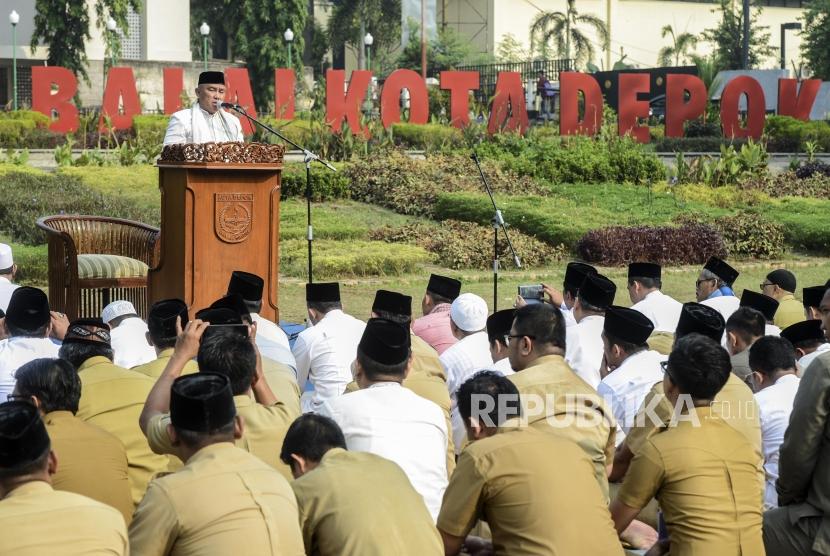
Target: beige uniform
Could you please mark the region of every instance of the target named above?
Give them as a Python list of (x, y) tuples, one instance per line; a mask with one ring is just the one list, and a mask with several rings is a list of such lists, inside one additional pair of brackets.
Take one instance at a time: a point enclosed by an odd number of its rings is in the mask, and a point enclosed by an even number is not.
[(519, 390), (523, 406), (523, 415), (531, 426), (574, 441), (586, 452), (593, 462), (596, 479), (606, 499), (609, 497), (606, 465), (612, 464), (614, 452), (616, 424), (611, 410), (597, 391), (575, 374), (562, 357), (557, 355), (547, 355), (539, 358), (521, 371), (507, 377)]
[(413, 488), (407, 477), (398, 465), (377, 455), (365, 452), (350, 452), (336, 447), (326, 453), (317, 467), (294, 481), (291, 485), (296, 495), (306, 551), (311, 555), (327, 556), (331, 555), (378, 556), (392, 554), (398, 556), (424, 556), (444, 554), (442, 541), (422, 498)]
[[(144, 364), (133, 367), (131, 370), (141, 373), (151, 378), (156, 379), (160, 377), (172, 356), (174, 352), (174, 348), (167, 348), (158, 353), (157, 359)], [(195, 360), (190, 360), (185, 365), (181, 375), (191, 374), (198, 371), (198, 367)]]
[(608, 509), (606, 498), (594, 479), (593, 462), (576, 444), (567, 439), (541, 432), (531, 427), (504, 430), (491, 437), (472, 442), (465, 447), (446, 491), (437, 524), (439, 529), (452, 536), (465, 537), (478, 519), (486, 520), (491, 530), (495, 553), (506, 555), (623, 555)]
[(86, 497), (70, 492), (53, 490), (48, 483), (41, 481), (31, 481), (16, 488), (0, 501), (0, 555), (34, 556), (53, 555), (68, 556), (109, 555), (129, 555), (129, 548), (126, 527), (122, 516), (117, 510)]
[(257, 458), (229, 443), (218, 443), (204, 447), (191, 457), (180, 471), (154, 479), (134, 515), (129, 531), (130, 544), (133, 554), (141, 556), (167, 555), (178, 556), (278, 555), (289, 556), (305, 554), (303, 546), (295, 497), (288, 483), (280, 474)]
[(141, 500), (149, 482), (156, 473), (166, 470), (169, 464), (169, 457), (153, 453), (139, 426), (139, 417), (154, 381), (147, 376), (116, 366), (104, 357), (91, 357), (77, 369), (82, 383), (82, 390), (77, 417), (93, 424), (116, 436), (122, 443), (126, 451), (129, 468), (129, 476), (133, 501), (135, 505)]
[(261, 357), (262, 362), (263, 372), (265, 379), (278, 401), (282, 402), (287, 411), (295, 418), (300, 415), (301, 411), (300, 406), (300, 399), (301, 393), (296, 378), (296, 374), (291, 368), (284, 364), (275, 361), (266, 357)]
[(672, 556), (689, 556), (702, 554), (723, 555), (764, 555), (762, 536), (763, 469), (754, 447), (746, 437), (719, 417), (710, 406), (692, 410), (699, 426), (687, 419), (679, 419), (676, 426), (662, 428), (644, 442), (631, 464), (617, 498), (621, 503), (633, 508), (642, 508), (654, 497), (658, 499), (669, 532)]
[[(233, 396), (237, 414), (244, 420), (244, 431), (242, 437), (235, 442), (238, 447), (254, 455), (278, 471), (288, 480), (293, 479), (289, 467), (280, 461), (279, 455), (285, 435), (289, 426), (298, 415), (290, 412), (280, 401), (271, 406), (265, 406), (256, 402), (248, 394)], [(176, 454), (168, 433), (168, 426), (171, 422), (168, 414), (160, 414), (151, 418), (147, 426), (147, 438), (153, 451), (159, 454)]]
[(55, 411), (45, 415), (43, 420), (51, 442), (51, 447), (58, 460), (57, 472), (51, 477), (52, 485), (55, 490), (67, 491), (86, 496), (120, 511), (126, 523), (130, 523), (135, 506), (132, 499), (128, 474), (128, 461), (124, 446), (117, 438), (96, 426), (81, 420), (68, 411)]
[(782, 329), (805, 320), (803, 304), (799, 301), (791, 294), (787, 294), (779, 300), (779, 306), (774, 315), (773, 324)]
[(654, 331), (649, 337), (647, 341), (649, 348), (664, 355), (670, 355), (673, 347), (674, 339), (674, 334), (663, 331)]

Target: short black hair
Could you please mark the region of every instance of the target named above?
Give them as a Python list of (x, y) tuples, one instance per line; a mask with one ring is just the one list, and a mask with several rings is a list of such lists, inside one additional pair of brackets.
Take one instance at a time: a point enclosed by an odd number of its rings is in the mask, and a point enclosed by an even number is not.
[(199, 447), (222, 442), (234, 441), (234, 435), (235, 419), (219, 428), (206, 433), (177, 428), (173, 425), (179, 440), (183, 444), (189, 448)]
[[(521, 416), (521, 403), (517, 387), (500, 373), (495, 371), (480, 371), (464, 382), (457, 392), (457, 403), (460, 416), (465, 423), (469, 422), (472, 415), (474, 404), (476, 409), (476, 417), (480, 417), (484, 426), (493, 427), (499, 426), (509, 419)], [(484, 408), (480, 407), (483, 400)]]
[(225, 375), (230, 379), (231, 389), (234, 396), (245, 394), (251, 386), (256, 372), (256, 351), (249, 338), (232, 331), (224, 330), (215, 332), (208, 338), (202, 338), (197, 357), (197, 362), (200, 372), (211, 372)]
[(20, 367), (15, 374), (17, 392), (24, 396), (36, 396), (40, 403), (41, 410), (45, 413), (56, 411), (69, 411), (77, 414), (81, 391), (81, 380), (74, 366), (66, 360), (57, 358), (40, 358), (29, 362)]
[(0, 480), (3, 480), (30, 475), (43, 471), (47, 466), (48, 457), (51, 450), (51, 441), (41, 455), (34, 460), (23, 463), (13, 467), (0, 467)]
[(601, 314), (605, 314), (605, 308), (601, 308), (591, 304), (589, 302), (585, 301), (583, 296), (578, 293), (577, 298), (579, 301), (581, 306), (584, 311), (596, 313)]
[(41, 326), (36, 328), (31, 328), (19, 327), (14, 325), (6, 319), (6, 325), (10, 337), (19, 337), (42, 338), (46, 336), (50, 323), (48, 322)]
[(513, 326), (517, 335), (533, 336), (536, 342), (543, 344), (548, 344), (562, 349), (566, 349), (566, 328), (564, 317), (559, 309), (547, 303), (536, 303), (526, 305), (517, 309), (515, 315)]
[(750, 307), (745, 306), (735, 310), (726, 322), (725, 331), (733, 333), (740, 337), (742, 341), (748, 344), (765, 335), (765, 329), (767, 321), (765, 316), (759, 311)]
[(815, 349), (827, 342), (822, 339), (813, 338), (796, 342), (793, 343), (793, 347), (799, 349), (806, 350), (811, 349)]
[(603, 332), (610, 346), (616, 345), (627, 354), (630, 355), (649, 348), (648, 343), (638, 344), (627, 341), (622, 340), (606, 331)]
[(687, 394), (696, 400), (712, 400), (727, 382), (732, 369), (729, 355), (723, 347), (712, 339), (699, 333), (690, 333), (677, 340), (669, 357), (666, 373), (671, 381), (680, 389), (681, 393)]
[(449, 298), (435, 293), (427, 290), (426, 295), (432, 300), (434, 305), (445, 304), (451, 304), (453, 300)]
[(256, 300), (255, 301), (243, 299), (244, 304), (250, 313), (257, 313), (257, 314), (261, 311), (262, 305), (262, 299)]
[(766, 336), (759, 339), (750, 347), (749, 354), (749, 365), (752, 370), (763, 374), (767, 376), (772, 376), (777, 370), (790, 370), (796, 368), (795, 350), (790, 341), (782, 337)]
[(400, 363), (394, 365), (384, 364), (376, 361), (367, 356), (358, 348), (356, 356), (357, 361), (361, 366), (368, 379), (373, 381), (379, 378), (386, 377), (397, 377), (404, 378), (406, 370), (409, 364), (411, 357), (411, 348), (410, 351), (410, 357)]
[(62, 344), (59, 350), (59, 357), (71, 363), (76, 369), (89, 359), (93, 357), (99, 356), (107, 358), (112, 363), (114, 356), (114, 350), (108, 345), (100, 342), (94, 343), (88, 343), (72, 342)]
[(342, 310), (342, 305), (341, 301), (328, 301), (324, 302), (320, 301), (307, 301), (307, 306), (309, 309), (313, 309), (321, 313), (325, 314), (331, 311), (336, 310)]
[(403, 326), (409, 327), (411, 323), (411, 318), (410, 316), (392, 312), (384, 310), (372, 310), (379, 318), (387, 320), (394, 322)]
[(662, 282), (660, 278), (648, 277), (638, 277), (634, 276), (628, 278), (628, 285), (631, 286), (635, 281), (641, 283), (644, 288), (653, 288), (662, 289)]
[(294, 464), (290, 454), (296, 454), (311, 462), (319, 462), (328, 451), (334, 448), (346, 449), (346, 441), (340, 428), (335, 421), (327, 417), (311, 413), (307, 413), (300, 416), (291, 424), (286, 433), (280, 452), (280, 460), (290, 466)]

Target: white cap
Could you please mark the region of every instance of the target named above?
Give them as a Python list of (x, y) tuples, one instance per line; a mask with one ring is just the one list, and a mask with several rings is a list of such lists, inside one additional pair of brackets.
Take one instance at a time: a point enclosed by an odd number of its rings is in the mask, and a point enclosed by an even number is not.
[(14, 264), (13, 260), (12, 251), (10, 246), (6, 244), (0, 243), (0, 270), (11, 268)]
[(488, 307), (486, 301), (477, 295), (470, 293), (463, 293), (452, 302), (450, 314), (452, 320), (458, 328), (466, 332), (477, 332), (485, 329), (488, 312)]
[(104, 322), (108, 324), (114, 319), (125, 315), (136, 314), (138, 313), (131, 302), (122, 300), (118, 300), (110, 303), (102, 311), (101, 317)]

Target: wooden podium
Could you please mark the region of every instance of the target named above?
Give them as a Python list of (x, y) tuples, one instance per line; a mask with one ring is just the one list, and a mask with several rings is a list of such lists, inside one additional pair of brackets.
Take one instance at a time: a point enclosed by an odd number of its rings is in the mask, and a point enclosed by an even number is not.
[(167, 298), (182, 298), (193, 314), (225, 294), (232, 270), (241, 270), (259, 275), (265, 280), (261, 316), (278, 323), (279, 233), (279, 214), (281, 162), (263, 163), (250, 163), (165, 161), (164, 153), (158, 164), (161, 195), (161, 228), (159, 265), (148, 273), (148, 303)]

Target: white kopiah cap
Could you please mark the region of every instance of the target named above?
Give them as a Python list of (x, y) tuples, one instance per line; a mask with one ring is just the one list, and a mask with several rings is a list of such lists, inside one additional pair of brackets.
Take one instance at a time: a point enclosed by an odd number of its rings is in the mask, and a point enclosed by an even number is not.
[(10, 246), (6, 244), (0, 243), (0, 270), (8, 269), (12, 267), (14, 263), (13, 260), (12, 251)]
[(131, 302), (122, 300), (118, 300), (110, 303), (103, 309), (101, 317), (104, 322), (108, 324), (114, 319), (125, 315), (136, 314), (138, 313)]
[(477, 295), (470, 293), (463, 293), (452, 302), (450, 314), (452, 320), (458, 328), (466, 332), (476, 332), (485, 329), (488, 312), (488, 307), (486, 301)]

